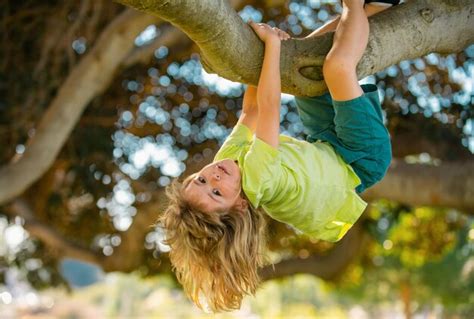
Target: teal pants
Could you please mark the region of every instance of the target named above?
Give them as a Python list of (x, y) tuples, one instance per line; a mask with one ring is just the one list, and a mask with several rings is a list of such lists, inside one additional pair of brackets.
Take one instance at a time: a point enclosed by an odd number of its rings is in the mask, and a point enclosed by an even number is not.
[(383, 123), (383, 116), (376, 86), (371, 84), (362, 85), (363, 95), (352, 100), (344, 101), (333, 101), (329, 93), (320, 96), (310, 97), (295, 97), (297, 108), (307, 134), (308, 142), (323, 141), (330, 143), (338, 154), (352, 167), (361, 180), (361, 184), (355, 189), (359, 194), (383, 178), (390, 164), (392, 156), (390, 138), (388, 131)]

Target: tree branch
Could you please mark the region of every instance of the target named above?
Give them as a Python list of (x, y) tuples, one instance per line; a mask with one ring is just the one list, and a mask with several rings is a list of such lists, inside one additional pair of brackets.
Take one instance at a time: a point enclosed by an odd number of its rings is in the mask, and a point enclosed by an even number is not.
[[(461, 50), (474, 41), (474, 3), (469, 0), (419, 0), (406, 3), (371, 17), (369, 43), (366, 52), (358, 66), (358, 73), (360, 77), (372, 74), (400, 61), (422, 56), (434, 51), (442, 53), (451, 53)], [(220, 75), (233, 81), (257, 84), (263, 57), (263, 45), (251, 30), (225, 0), (183, 0), (177, 1), (135, 0), (115, 0), (121, 3), (134, 8), (160, 17), (172, 23), (188, 35), (201, 48), (201, 55), (206, 65)], [(332, 33), (323, 36), (306, 39), (295, 39), (282, 42), (281, 63), (282, 91), (296, 95), (316, 95), (326, 91), (321, 69), (325, 56), (332, 44)]]
[[(469, 150), (461, 144), (458, 137), (451, 135), (446, 135), (442, 138), (437, 138), (429, 135), (429, 131), (427, 132), (422, 129), (401, 131), (391, 135), (393, 157), (402, 158), (408, 155), (411, 155), (423, 153), (428, 153), (431, 157), (443, 160), (451, 161), (456, 160), (456, 161), (473, 160), (474, 156)], [(440, 129), (440, 133), (446, 132), (447, 130)]]
[(115, 73), (128, 53), (134, 46), (134, 38), (147, 26), (156, 22), (157, 18), (141, 14), (131, 10), (126, 10), (109, 25), (98, 38), (97, 43), (91, 50), (78, 64), (69, 75), (45, 113), (37, 127), (35, 136), (28, 141), (25, 153), (20, 157), (13, 159), (11, 163), (0, 168), (0, 204), (5, 203), (19, 195), (41, 177), (52, 164), (85, 108), (92, 99), (106, 89), (112, 80)]
[(470, 215), (474, 215), (474, 162), (445, 162), (437, 166), (424, 164), (409, 164), (401, 160), (393, 160), (390, 168), (387, 174), (383, 180), (363, 193), (363, 198), (368, 201), (376, 199), (383, 198), (415, 206), (423, 205), (449, 207), (461, 210)]
[(305, 259), (297, 258), (286, 259), (276, 264), (267, 266), (261, 269), (260, 276), (263, 281), (283, 277), (300, 273), (304, 273), (313, 275), (325, 280), (333, 280), (339, 276), (354, 260), (365, 246), (370, 236), (365, 232), (360, 224), (356, 224), (334, 248), (325, 256), (312, 255)]
[(16, 199), (9, 207), (10, 211), (15, 215), (23, 218), (25, 222), (23, 226), (29, 233), (29, 234), (45, 243), (46, 245), (55, 250), (60, 257), (68, 257), (99, 265), (103, 256), (88, 249), (80, 246), (68, 240), (51, 227), (35, 218), (33, 212), (26, 201), (21, 199)]

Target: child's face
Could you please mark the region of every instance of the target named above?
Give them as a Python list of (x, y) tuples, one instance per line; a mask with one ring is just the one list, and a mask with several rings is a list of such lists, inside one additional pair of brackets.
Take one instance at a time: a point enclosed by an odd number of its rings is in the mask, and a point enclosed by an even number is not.
[(190, 176), (191, 180), (184, 188), (184, 194), (185, 198), (196, 205), (202, 210), (206, 212), (221, 211), (227, 211), (231, 208), (241, 204), (241, 201), (246, 201), (240, 196), (241, 190), (241, 177), (240, 170), (236, 162), (231, 159), (225, 159), (220, 161), (212, 163), (206, 166), (198, 172)]

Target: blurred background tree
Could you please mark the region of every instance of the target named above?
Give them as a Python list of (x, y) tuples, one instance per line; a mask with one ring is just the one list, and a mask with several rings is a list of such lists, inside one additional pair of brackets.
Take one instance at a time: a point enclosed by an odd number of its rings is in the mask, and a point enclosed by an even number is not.
[[(242, 103), (243, 85), (206, 72), (201, 63), (199, 47), (182, 32), (165, 21), (109, 1), (8, 1), (1, 2), (0, 91), (0, 207), (0, 263), (3, 282), (13, 268), (36, 288), (68, 285), (57, 267), (64, 258), (72, 258), (98, 265), (105, 271), (136, 272), (143, 276), (172, 273), (162, 241), (164, 234), (154, 223), (165, 205), (164, 187), (175, 177), (184, 176), (208, 163), (235, 123)], [(366, 79), (379, 87), (396, 158), (385, 180), (363, 196), (372, 202), (363, 217), (341, 242), (334, 244), (312, 240), (275, 221), (270, 221), (269, 253), (276, 267), (261, 270), (265, 281), (304, 272), (319, 277), (341, 291), (341, 303), (359, 300), (369, 304), (398, 298), (404, 302), (407, 318), (415, 310), (441, 303), (453, 313), (466, 314), (473, 312), (474, 187), (473, 136), (474, 49), (472, 45), (451, 54), (432, 53), (412, 60), (403, 60)], [(338, 1), (301, 0), (281, 1), (230, 1), (243, 20), (263, 21), (279, 27), (295, 37), (303, 37), (339, 13), (342, 9)], [(292, 95), (282, 94), (281, 131), (285, 134), (305, 138)]]

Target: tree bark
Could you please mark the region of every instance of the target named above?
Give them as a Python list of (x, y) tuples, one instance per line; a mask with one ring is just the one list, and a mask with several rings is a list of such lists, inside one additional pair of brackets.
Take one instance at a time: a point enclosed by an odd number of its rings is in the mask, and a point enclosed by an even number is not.
[(322, 256), (312, 255), (305, 259), (299, 258), (293, 258), (284, 260), (273, 265), (269, 265), (261, 269), (260, 276), (263, 281), (279, 278), (300, 273), (310, 274), (325, 280), (333, 280), (343, 273), (346, 268), (350, 265), (359, 254), (362, 249), (366, 246), (369, 236), (359, 224), (356, 224), (346, 235), (326, 256)]
[[(474, 41), (474, 2), (467, 0), (417, 0), (392, 8), (370, 18), (370, 33), (368, 47), (358, 66), (358, 75), (362, 77), (372, 74), (400, 61), (422, 56), (431, 52), (450, 53), (460, 51)], [(245, 25), (238, 15), (225, 0), (176, 0), (172, 1), (140, 0), (115, 0), (118, 2), (134, 8), (160, 17), (170, 22), (183, 31), (200, 47), (202, 62), (207, 69), (233, 81), (257, 84), (263, 57), (264, 46), (249, 27)], [(310, 96), (320, 94), (326, 90), (321, 70), (324, 59), (332, 44), (332, 33), (307, 39), (294, 39), (283, 42), (281, 54), (281, 69), (282, 91), (292, 94)]]
[(362, 194), (364, 199), (368, 201), (376, 199), (383, 198), (415, 206), (422, 206), (420, 205), (447, 207), (458, 209), (470, 215), (474, 215), (474, 162), (444, 162), (439, 165), (417, 164), (409, 164), (400, 160), (393, 160), (390, 168), (387, 174), (381, 182), (370, 188)]
[(24, 154), (20, 157), (13, 159), (11, 163), (0, 168), (0, 205), (18, 196), (40, 178), (53, 163), (61, 149), (84, 110), (92, 99), (108, 87), (115, 73), (134, 45), (134, 39), (145, 27), (158, 21), (157, 18), (130, 10), (127, 10), (114, 20), (102, 33), (97, 40), (96, 44), (86, 56), (80, 61), (67, 78), (45, 113), (37, 127), (35, 136), (28, 141)]
[[(431, 131), (424, 131), (422, 127), (421, 129), (413, 130), (409, 129), (391, 134), (392, 149), (393, 157), (398, 158), (402, 158), (406, 156), (423, 153), (427, 153), (433, 158), (449, 161), (470, 161), (474, 160), (474, 155), (464, 146), (462, 144), (458, 137), (453, 134), (447, 134), (441, 137), (435, 136), (430, 136)], [(436, 135), (442, 135), (444, 130), (446, 134), (448, 130), (447, 130), (440, 127), (439, 132), (435, 132)]]
[(14, 215), (23, 218), (24, 222), (23, 227), (27, 230), (29, 234), (41, 241), (53, 250), (60, 256), (64, 258), (68, 257), (95, 264), (100, 265), (103, 258), (102, 254), (93, 251), (87, 248), (80, 246), (64, 237), (58, 232), (47, 224), (40, 221), (34, 216), (34, 212), (25, 200), (21, 199), (16, 199), (10, 206), (8, 210)]

